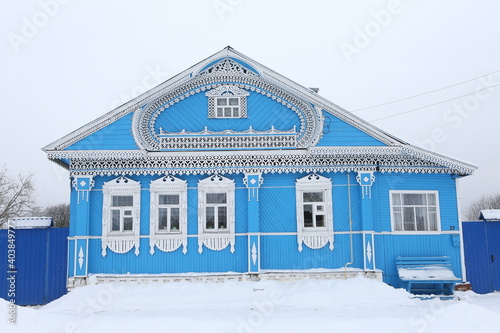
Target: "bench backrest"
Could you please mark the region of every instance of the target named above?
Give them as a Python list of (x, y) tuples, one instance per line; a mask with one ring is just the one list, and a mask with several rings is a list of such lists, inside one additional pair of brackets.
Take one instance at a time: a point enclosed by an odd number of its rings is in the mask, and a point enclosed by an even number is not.
[(447, 268), (451, 270), (452, 268), (450, 257), (446, 256), (440, 256), (438, 257), (396, 257), (396, 264), (397, 268), (416, 269), (423, 269), (427, 267), (436, 267)]

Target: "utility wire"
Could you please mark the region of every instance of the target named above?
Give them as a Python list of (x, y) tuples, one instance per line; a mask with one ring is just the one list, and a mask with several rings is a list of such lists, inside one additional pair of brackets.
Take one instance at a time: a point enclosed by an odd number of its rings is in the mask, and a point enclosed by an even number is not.
[(500, 86), (500, 84), (496, 84), (491, 86), (485, 87), (481, 89), (477, 90), (473, 93), (463, 95), (449, 99), (424, 106), (406, 111), (402, 112), (392, 115), (380, 118), (375, 119), (368, 122), (373, 122), (382, 120), (413, 112), (419, 110), (444, 103), (465, 97), (473, 95), (481, 91), (498, 86)]
[(418, 97), (428, 94), (451, 88), (452, 87), (473, 81), (489, 75), (491, 75), (500, 72), (500, 70), (499, 70), (480, 76), (464, 81), (460, 82), (441, 88), (425, 92), (415, 95), (396, 100), (380, 104), (370, 106), (350, 111), (351, 113), (357, 112), (368, 109), (387, 105)]

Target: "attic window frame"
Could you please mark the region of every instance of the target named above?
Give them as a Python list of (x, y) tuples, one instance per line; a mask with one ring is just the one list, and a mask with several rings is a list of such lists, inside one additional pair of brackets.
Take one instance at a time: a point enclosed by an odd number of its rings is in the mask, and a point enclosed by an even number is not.
[[(208, 98), (208, 118), (215, 119), (231, 119), (248, 118), (247, 109), (247, 98), (250, 94), (247, 90), (242, 89), (235, 85), (226, 84), (218, 87), (209, 91), (205, 94)], [(224, 108), (231, 108), (231, 115), (228, 116), (224, 115)], [(229, 105), (229, 99), (236, 98), (238, 103), (234, 105)], [(225, 106), (218, 105), (218, 101), (223, 99), (228, 101)], [(235, 116), (234, 112), (234, 108), (238, 108), (238, 114)], [(222, 110), (222, 115), (218, 115), (219, 108), (223, 109)]]

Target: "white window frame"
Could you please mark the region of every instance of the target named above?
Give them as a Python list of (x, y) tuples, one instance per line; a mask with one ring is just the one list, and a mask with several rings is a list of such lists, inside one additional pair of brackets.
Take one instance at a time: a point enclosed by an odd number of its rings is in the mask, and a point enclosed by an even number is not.
[[(297, 232), (298, 250), (302, 252), (303, 244), (312, 249), (318, 249), (323, 247), (329, 243), (330, 250), (333, 250), (333, 214), (332, 191), (332, 183), (330, 179), (316, 174), (312, 174), (296, 180), (296, 205), (297, 227)], [(304, 219), (304, 205), (314, 204), (313, 211), (313, 219), (315, 219), (315, 213), (318, 205), (323, 205), (323, 213), (318, 215), (324, 215), (324, 226), (319, 226), (306, 227)], [(323, 194), (323, 201), (319, 202), (304, 202), (304, 193), (315, 193), (319, 192)]]
[[(150, 254), (154, 254), (155, 247), (164, 252), (171, 252), (175, 251), (182, 246), (184, 255), (187, 251), (187, 246), (188, 242), (187, 231), (187, 181), (171, 176), (166, 176), (150, 182)], [(159, 229), (159, 209), (162, 208), (174, 208), (173, 204), (161, 205), (159, 199), (161, 195), (179, 195), (179, 203), (174, 207), (179, 208), (179, 230), (171, 230), (171, 226), (168, 231)], [(171, 225), (171, 219), (167, 223)]]
[[(390, 210), (391, 228), (392, 232), (398, 233), (421, 234), (432, 234), (441, 232), (440, 207), (439, 199), (439, 195), (438, 191), (434, 190), (390, 190), (389, 193)], [(404, 230), (404, 214), (402, 210), (401, 213), (402, 218), (401, 225), (401, 230), (396, 230), (396, 223), (394, 214), (394, 210), (395, 206), (398, 206), (402, 208), (407, 207), (427, 207), (427, 209), (431, 207), (435, 208), (436, 220), (436, 230), (416, 230), (417, 226), (415, 224), (415, 230)], [(400, 205), (395, 205), (393, 201), (393, 194), (401, 194), (399, 195), (408, 194), (431, 194), (435, 196), (435, 205), (404, 205), (402, 201)], [(427, 225), (429, 225), (429, 216), (427, 216)], [(428, 210), (426, 214), (429, 214)]]
[[(208, 98), (208, 118), (226, 119), (227, 118), (247, 118), (247, 97), (251, 94), (244, 89), (232, 84), (223, 84), (214, 89), (210, 90), (205, 94)], [(218, 102), (219, 99), (226, 99), (229, 103), (229, 98), (234, 98), (238, 100), (238, 105), (227, 105), (226, 107), (231, 108), (231, 116), (225, 116), (224, 109), (221, 116), (218, 112), (219, 107)], [(233, 110), (234, 106), (238, 108), (238, 115), (234, 117)]]
[[(241, 118), (240, 114), (241, 106), (240, 107), (241, 102), (240, 98), (237, 96), (226, 94), (227, 95), (215, 97), (215, 118)], [(226, 101), (226, 104), (220, 105), (220, 101)], [(236, 101), (236, 104), (230, 104), (231, 101)], [(229, 115), (226, 114), (226, 111), (229, 111)], [(235, 113), (236, 110), (236, 115)]]
[[(107, 248), (116, 253), (126, 253), (135, 247), (135, 254), (139, 255), (140, 239), (140, 200), (141, 186), (140, 182), (127, 178), (123, 176), (104, 183), (102, 190), (103, 192), (102, 230), (102, 256), (106, 256), (106, 252)], [(117, 209), (112, 206), (112, 198), (115, 196), (132, 196), (133, 201), (132, 206), (117, 206), (120, 211), (130, 210), (132, 219), (132, 230), (123, 230), (123, 217), (120, 218), (120, 231), (116, 230), (112, 230), (112, 211)]]
[[(198, 188), (198, 252), (202, 253), (204, 245), (211, 250), (220, 251), (231, 245), (230, 251), (234, 253), (235, 237), (235, 186), (234, 181), (225, 177), (219, 175), (215, 175), (199, 181)], [(227, 225), (225, 229), (219, 229), (214, 224), (214, 229), (206, 229), (207, 220), (206, 213), (206, 207), (220, 207), (226, 205), (226, 221)], [(217, 204), (207, 203), (207, 193), (226, 193), (226, 204)], [(216, 223), (217, 219), (213, 222)]]

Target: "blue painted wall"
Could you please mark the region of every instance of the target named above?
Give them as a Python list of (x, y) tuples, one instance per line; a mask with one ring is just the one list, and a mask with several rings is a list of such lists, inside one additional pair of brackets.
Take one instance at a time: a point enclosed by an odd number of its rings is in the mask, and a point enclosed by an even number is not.
[(324, 118), (324, 123), (323, 136), (316, 146), (385, 146), (385, 144), (374, 138), (362, 131), (349, 124), (327, 112), (323, 112)]
[(64, 150), (104, 150), (108, 149), (113, 150), (137, 150), (138, 148), (134, 140), (131, 129), (132, 127), (132, 121), (133, 113), (130, 113), (92, 134), (69, 146)]
[[(329, 250), (327, 246), (318, 250), (312, 250), (304, 246), (303, 251), (299, 253), (296, 233), (295, 181), (307, 174), (263, 174), (264, 182), (259, 191), (259, 206), (261, 242), (261, 270), (270, 270), (322, 268), (340, 269), (350, 261), (349, 214), (349, 189), (351, 196), (354, 261), (350, 267), (363, 268), (363, 247), (362, 238), (363, 224), (361, 210), (362, 193), (353, 173), (323, 173), (325, 177), (331, 178), (334, 218), (334, 251)], [(90, 240), (89, 253), (89, 273), (134, 274), (186, 273), (191, 272), (246, 272), (248, 268), (248, 246), (246, 233), (248, 229), (248, 192), (243, 183), (243, 174), (224, 176), (235, 180), (236, 188), (235, 196), (236, 232), (236, 251), (230, 254), (229, 247), (222, 251), (211, 251), (205, 247), (202, 254), (198, 254), (197, 231), (197, 184), (204, 176), (179, 176), (188, 181), (188, 253), (184, 255), (180, 249), (169, 254), (157, 250), (153, 256), (149, 252), (149, 184), (159, 176), (133, 176), (129, 177), (141, 182), (141, 240), (140, 253), (137, 257), (132, 250), (125, 254), (116, 254), (108, 249), (106, 258), (101, 256), (102, 186), (105, 182), (117, 177), (96, 177), (94, 187), (90, 194), (90, 217), (89, 234), (94, 237)], [(376, 180), (372, 189), (373, 227), (375, 234), (375, 251), (377, 268), (384, 271), (384, 281), (398, 287), (400, 286), (395, 266), (395, 256), (451, 256), (455, 274), (460, 278), (460, 251), (453, 241), (452, 234), (395, 234), (391, 233), (389, 198), (389, 190), (439, 190), (442, 230), (458, 233), (458, 221), (456, 209), (455, 182), (451, 175), (421, 174), (402, 175), (387, 173), (376, 173)], [(77, 210), (76, 193), (73, 191), (72, 212)], [(70, 246), (70, 266), (74, 264), (73, 246)], [(78, 224), (77, 217), (72, 214), (72, 223)], [(456, 226), (455, 231), (449, 231), (449, 226)]]

